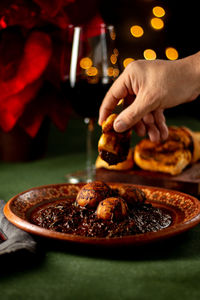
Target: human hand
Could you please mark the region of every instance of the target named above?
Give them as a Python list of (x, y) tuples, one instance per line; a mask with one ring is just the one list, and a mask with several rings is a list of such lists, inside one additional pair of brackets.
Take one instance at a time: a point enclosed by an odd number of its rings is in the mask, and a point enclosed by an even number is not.
[(166, 139), (168, 135), (168, 131), (163, 113), (164, 109), (176, 106), (182, 103), (194, 100), (200, 94), (199, 79), (199, 59), (200, 61), (199, 52), (198, 54), (174, 61), (161, 60), (149, 61), (141, 60), (135, 61), (128, 65), (124, 71), (114, 83), (106, 95), (101, 106), (99, 116), (99, 125), (108, 117), (118, 103), (120, 99), (124, 98), (126, 107), (119, 115), (114, 124), (114, 129), (118, 132), (122, 132), (128, 129), (133, 128), (141, 137), (147, 133), (152, 141), (158, 141), (161, 139)]

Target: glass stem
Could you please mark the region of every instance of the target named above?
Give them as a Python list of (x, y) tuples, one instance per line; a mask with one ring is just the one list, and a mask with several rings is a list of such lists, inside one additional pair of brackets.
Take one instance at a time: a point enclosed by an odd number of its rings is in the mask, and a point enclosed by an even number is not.
[(85, 120), (84, 120), (87, 125), (87, 129), (86, 146), (86, 166), (87, 178), (87, 182), (90, 182), (94, 180), (94, 163), (93, 158), (94, 160), (93, 142), (94, 124), (94, 119), (90, 118), (85, 118)]

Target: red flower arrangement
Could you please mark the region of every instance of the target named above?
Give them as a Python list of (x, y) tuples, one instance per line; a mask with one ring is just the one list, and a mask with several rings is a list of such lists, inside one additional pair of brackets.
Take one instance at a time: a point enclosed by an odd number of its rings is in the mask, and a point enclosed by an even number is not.
[[(63, 97), (59, 89), (61, 80), (62, 60), (62, 53), (64, 48), (65, 36), (69, 24), (102, 23), (101, 17), (98, 13), (98, 1), (90, 0), (31, 0), (6, 0), (0, 2), (0, 110), (0, 128), (5, 132), (11, 131), (17, 124), (27, 132), (29, 136), (35, 137), (45, 117), (48, 116), (57, 127), (62, 131), (66, 128), (70, 110), (67, 101)], [(89, 35), (94, 35), (98, 33), (95, 32), (88, 32)]]

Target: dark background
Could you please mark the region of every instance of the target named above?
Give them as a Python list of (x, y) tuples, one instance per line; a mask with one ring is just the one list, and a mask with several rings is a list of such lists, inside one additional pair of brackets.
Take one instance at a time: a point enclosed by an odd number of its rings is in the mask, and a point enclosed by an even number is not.
[[(183, 1), (167, 0), (163, 1), (155, 0), (102, 0), (100, 2), (101, 12), (105, 22), (113, 24), (115, 26), (117, 37), (116, 41), (120, 56), (120, 66), (123, 71), (123, 60), (128, 57), (136, 59), (144, 59), (143, 51), (148, 48), (153, 49), (156, 53), (158, 59), (167, 59), (165, 55), (165, 49), (168, 47), (173, 47), (179, 52), (179, 58), (183, 58), (200, 50), (199, 43), (199, 33), (200, 23), (198, 1)], [(179, 107), (170, 109), (165, 113), (172, 115), (185, 113), (198, 118), (200, 105), (198, 97), (197, 101), (179, 106)], [(155, 6), (160, 6), (164, 8), (166, 13), (164, 17), (162, 17), (165, 25), (162, 30), (154, 30), (150, 25), (150, 20), (153, 16), (152, 9)], [(130, 27), (137, 24), (142, 26), (145, 34), (140, 38), (134, 38), (130, 32)]]
[[(200, 28), (198, 1), (193, 0), (191, 1), (183, 1), (167, 0), (163, 1), (155, 0), (100, 0), (100, 7), (105, 22), (114, 24), (117, 32), (118, 44), (120, 52), (122, 58), (128, 57), (143, 58), (143, 50), (147, 48), (151, 48), (155, 50), (157, 54), (157, 58), (166, 58), (164, 51), (166, 47), (172, 46), (178, 50), (179, 54), (179, 58), (181, 58), (199, 51), (199, 26)], [(154, 16), (151, 9), (155, 6), (160, 6), (164, 8), (166, 13), (162, 18), (165, 24), (164, 28), (161, 30), (154, 30), (150, 25), (150, 19)], [(142, 38), (137, 39), (132, 36), (130, 32), (130, 27), (135, 24), (141, 25), (144, 29), (145, 33)]]

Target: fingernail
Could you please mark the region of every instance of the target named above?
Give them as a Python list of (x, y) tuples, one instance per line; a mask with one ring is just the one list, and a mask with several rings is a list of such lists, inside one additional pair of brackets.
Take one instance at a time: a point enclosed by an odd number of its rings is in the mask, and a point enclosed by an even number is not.
[(126, 130), (126, 124), (121, 120), (117, 120), (114, 124), (114, 129), (119, 132), (122, 132)]

